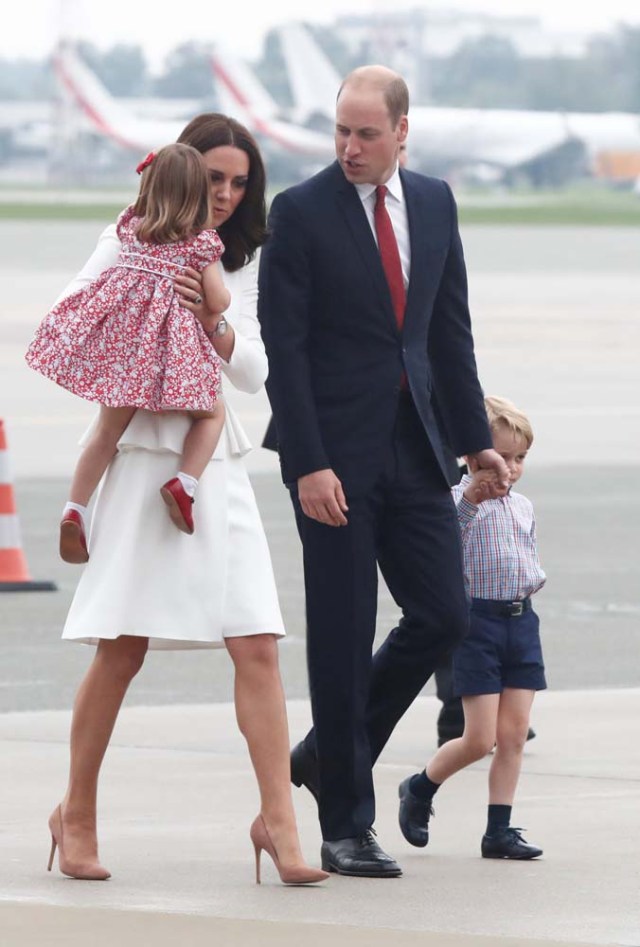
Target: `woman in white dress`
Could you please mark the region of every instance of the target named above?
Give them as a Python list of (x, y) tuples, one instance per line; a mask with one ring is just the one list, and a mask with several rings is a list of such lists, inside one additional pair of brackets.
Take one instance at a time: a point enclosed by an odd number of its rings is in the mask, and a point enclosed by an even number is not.
[[(73, 877), (96, 880), (110, 877), (98, 858), (96, 801), (99, 772), (121, 704), (131, 681), (142, 666), (148, 648), (227, 648), (235, 668), (235, 701), (238, 724), (247, 741), (260, 792), (261, 809), (250, 830), (259, 875), (259, 856), (263, 849), (271, 855), (284, 883), (321, 882), (328, 874), (307, 866), (301, 854), (291, 796), (288, 725), (278, 662), (277, 640), (284, 632), (266, 538), (242, 457), (251, 447), (231, 407), (227, 403), (225, 430), (196, 494), (197, 531), (191, 537), (174, 528), (159, 497), (157, 484), (174, 475), (190, 419), (177, 413), (160, 414), (138, 411), (119, 442), (119, 451), (107, 471), (95, 507), (89, 542), (89, 561), (77, 587), (62, 637), (96, 645), (96, 655), (77, 691), (71, 729), (69, 785), (62, 801), (49, 818), (52, 841), (50, 864), (58, 847), (60, 871)], [(233, 300), (222, 321), (208, 313), (202, 301), (199, 274), (192, 270), (175, 280), (185, 306), (201, 320), (221, 360), (225, 381), (244, 392), (257, 393), (267, 377), (267, 362), (257, 319), (257, 250), (266, 237), (264, 165), (254, 139), (242, 125), (215, 112), (196, 117), (178, 139), (200, 150), (210, 171), (216, 227), (226, 248), (222, 259), (225, 283)], [(121, 247), (113, 225), (105, 230), (92, 257), (63, 295), (74, 291), (114, 264)]]

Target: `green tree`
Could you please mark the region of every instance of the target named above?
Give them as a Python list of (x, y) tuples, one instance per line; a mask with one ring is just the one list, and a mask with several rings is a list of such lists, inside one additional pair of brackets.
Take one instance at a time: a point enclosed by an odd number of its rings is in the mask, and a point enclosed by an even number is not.
[(174, 98), (194, 98), (211, 99), (214, 94), (214, 82), (209, 49), (204, 43), (188, 42), (177, 47), (169, 53), (166, 59), (164, 72), (153, 82), (153, 94), (161, 97)]
[(94, 44), (84, 41), (78, 44), (78, 51), (84, 60), (112, 94), (118, 97), (133, 97), (147, 95), (149, 82), (145, 57), (139, 46), (117, 44), (105, 52), (100, 51)]
[(600, 35), (592, 43), (590, 49), (590, 61), (597, 63), (601, 76), (609, 91), (612, 104), (610, 108), (623, 111), (640, 112), (640, 27), (620, 24), (613, 33)]
[(448, 105), (478, 107), (517, 107), (522, 95), (522, 61), (512, 43), (501, 37), (488, 35), (462, 43), (451, 56), (431, 65), (431, 84), (434, 102)]
[(1, 59), (0, 64), (0, 100), (30, 100), (45, 99), (51, 96), (53, 88), (53, 79), (50, 73), (48, 61), (35, 61), (26, 59), (10, 60)]

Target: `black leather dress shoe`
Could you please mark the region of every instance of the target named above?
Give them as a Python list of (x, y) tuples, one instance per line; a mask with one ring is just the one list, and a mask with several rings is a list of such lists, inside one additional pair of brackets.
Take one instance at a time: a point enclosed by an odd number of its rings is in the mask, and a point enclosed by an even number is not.
[(526, 860), (538, 857), (543, 854), (543, 850), (525, 842), (521, 834), (523, 829), (509, 827), (491, 836), (484, 834), (481, 844), (481, 853), (483, 858), (502, 858), (518, 860)]
[(330, 841), (323, 841), (321, 849), (321, 860), (322, 868), (326, 871), (348, 876), (373, 877), (399, 877), (403, 873), (397, 862), (384, 852), (375, 840), (375, 833), (371, 828), (361, 836)]
[(298, 787), (305, 786), (314, 797), (317, 803), (319, 798), (319, 783), (317, 761), (316, 757), (306, 748), (304, 742), (300, 742), (295, 746), (291, 752), (290, 760), (291, 770), (291, 782)]
[(410, 788), (411, 775), (399, 785), (399, 796), (400, 800), (399, 813), (399, 823), (402, 834), (409, 843), (418, 847), (423, 847), (427, 845), (429, 840), (429, 820), (434, 811), (430, 801), (423, 800), (413, 794)]

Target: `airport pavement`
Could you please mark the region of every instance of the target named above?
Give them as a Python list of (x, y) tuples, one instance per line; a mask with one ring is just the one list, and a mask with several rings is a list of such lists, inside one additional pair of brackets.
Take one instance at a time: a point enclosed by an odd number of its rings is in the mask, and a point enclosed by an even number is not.
[[(537, 737), (527, 745), (514, 819), (545, 852), (541, 860), (519, 863), (483, 860), (478, 851), (484, 824), (488, 758), (454, 777), (438, 794), (429, 848), (411, 849), (397, 827), (397, 784), (432, 752), (438, 701), (430, 696), (419, 698), (399, 725), (376, 769), (379, 841), (402, 863), (402, 879), (372, 880), (332, 876), (325, 885), (301, 889), (282, 886), (270, 862), (263, 866), (263, 885), (255, 886), (248, 828), (259, 804), (245, 746), (236, 726), (230, 703), (124, 708), (104, 767), (100, 803), (101, 858), (113, 875), (108, 882), (79, 882), (45, 870), (49, 846), (46, 819), (64, 789), (67, 766), (68, 711), (10, 713), (0, 716), (0, 747), (5, 775), (1, 782), (0, 937), (1, 947), (27, 947), (184, 944), (235, 947), (307, 945), (470, 947), (526, 945), (640, 945), (640, 920), (638, 838), (640, 834), (640, 745), (637, 739), (640, 689), (550, 692), (539, 695), (536, 708)], [(294, 790), (304, 851), (317, 864), (320, 839), (313, 800), (305, 790)], [(299, 736), (310, 721), (307, 700), (289, 701), (291, 732)]]
[[(0, 947), (199, 944), (375, 947), (379, 944), (454, 947), (572, 944), (640, 946), (639, 875), (640, 765), (637, 735), (640, 638), (637, 559), (638, 441), (632, 435), (640, 410), (637, 381), (638, 317), (637, 230), (601, 228), (467, 228), (465, 235), (478, 359), (486, 391), (508, 394), (531, 413), (537, 436), (525, 487), (536, 506), (542, 555), (550, 582), (538, 597), (550, 690), (537, 698), (532, 718), (539, 736), (527, 746), (515, 818), (546, 851), (540, 862), (515, 864), (480, 859), (489, 759), (458, 775), (438, 797), (431, 844), (426, 852), (406, 845), (397, 828), (397, 783), (433, 750), (438, 705), (428, 689), (402, 720), (376, 770), (379, 840), (400, 860), (406, 874), (396, 882), (337, 878), (318, 889), (286, 889), (270, 867), (260, 889), (252, 882), (253, 856), (247, 832), (258, 803), (244, 745), (234, 723), (230, 661), (217, 657), (151, 655), (124, 708), (106, 764), (100, 800), (102, 856), (114, 875), (107, 883), (74, 882), (44, 871), (48, 850), (46, 819), (63, 790), (67, 768), (68, 708), (92, 649), (59, 644), (60, 628), (75, 586), (78, 571), (55, 560), (55, 527), (80, 434), (93, 411), (26, 370), (22, 355), (35, 324), (91, 250), (102, 225), (17, 224), (0, 222), (0, 415), (7, 423), (25, 547), (34, 578), (56, 579), (58, 592), (0, 597), (0, 739), (3, 763), (0, 791)], [(301, 736), (308, 722), (300, 548), (273, 455), (258, 450), (247, 458), (270, 544), (288, 635), (280, 650), (293, 739)], [(252, 439), (258, 444), (269, 413), (263, 394), (231, 396)], [(313, 802), (302, 790), (294, 793), (305, 851), (317, 860), (320, 841)], [(384, 587), (380, 590), (379, 635), (391, 626), (398, 611)]]

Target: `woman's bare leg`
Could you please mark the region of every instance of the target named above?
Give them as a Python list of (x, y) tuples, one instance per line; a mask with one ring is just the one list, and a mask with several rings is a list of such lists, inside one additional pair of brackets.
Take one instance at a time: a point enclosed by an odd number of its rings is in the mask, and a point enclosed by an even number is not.
[(520, 773), (524, 748), (528, 731), (530, 714), (535, 692), (521, 689), (506, 688), (501, 695), (498, 712), (496, 748), (489, 774), (489, 805), (512, 805)]
[(75, 470), (70, 490), (70, 500), (74, 503), (87, 506), (101, 479), (117, 449), (117, 442), (128, 425), (136, 409), (127, 407), (115, 408), (101, 406), (99, 418), (96, 428), (82, 451)]
[(97, 790), (99, 773), (120, 708), (131, 681), (142, 666), (148, 646), (148, 639), (122, 636), (112, 640), (100, 640), (94, 659), (78, 689), (74, 705), (71, 729), (69, 783), (62, 802), (65, 854), (70, 862), (82, 864), (97, 861), (98, 855), (96, 822)]
[(283, 865), (291, 866), (305, 863), (300, 848), (291, 791), (290, 770), (290, 748), (285, 699), (279, 670), (277, 641), (275, 636), (265, 634), (224, 639), (235, 668), (235, 707), (239, 727), (247, 742), (260, 793), (261, 812)]

